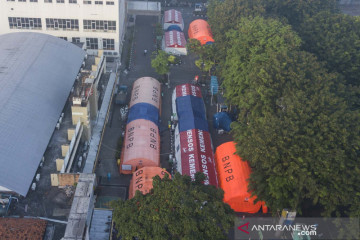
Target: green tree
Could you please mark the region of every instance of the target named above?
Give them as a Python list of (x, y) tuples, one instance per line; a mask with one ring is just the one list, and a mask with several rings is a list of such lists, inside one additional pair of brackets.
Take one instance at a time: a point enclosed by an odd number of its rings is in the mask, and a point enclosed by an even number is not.
[(250, 112), (244, 117), (240, 116), (238, 121), (233, 125), (234, 137), (237, 143), (239, 155), (248, 160), (253, 168), (253, 172), (250, 178), (250, 187), (259, 198), (265, 201), (274, 211), (286, 207), (294, 208), (301, 212), (304, 202), (311, 198), (313, 205), (321, 205), (324, 209), (323, 214), (328, 216), (334, 213), (349, 215), (359, 213), (359, 195), (360, 169), (358, 164), (359, 154), (360, 133), (358, 124), (360, 113), (350, 109), (341, 93), (345, 90), (336, 74), (328, 74), (323, 66), (310, 54), (303, 52), (290, 53), (292, 61), (287, 61), (288, 69), (285, 74), (289, 79), (283, 84), (281, 97), (266, 104), (275, 104), (266, 109), (273, 109), (273, 111), (264, 111), (261, 117), (257, 114)]
[(336, 14), (328, 12), (320, 12), (320, 13), (306, 20), (299, 31), (300, 35), (304, 41), (304, 50), (314, 53), (319, 59), (320, 61), (324, 61), (328, 70), (332, 72), (337, 72), (343, 75), (348, 84), (356, 86), (360, 86), (360, 74), (359, 70), (360, 66), (360, 18), (342, 14)]
[(209, 76), (210, 75), (210, 71), (212, 68), (216, 63), (216, 54), (214, 45), (201, 45), (199, 41), (195, 39), (190, 39), (188, 43), (187, 42), (187, 47), (191, 53), (195, 53), (199, 58), (200, 59), (195, 60), (195, 65), (203, 72), (208, 72)]
[(226, 51), (229, 46), (229, 42), (226, 33), (231, 30), (234, 30), (242, 18), (247, 17), (253, 17), (265, 14), (264, 1), (266, 0), (226, 0), (222, 1), (218, 0), (212, 0), (209, 5), (207, 13), (209, 25), (214, 36), (215, 43), (214, 45), (216, 56), (215, 54), (216, 60), (224, 60), (226, 55)]
[(338, 1), (336, 0), (294, 0), (267, 0), (265, 2), (266, 14), (272, 16), (283, 18), (285, 18), (289, 24), (293, 26), (295, 30), (300, 30), (300, 27), (304, 21), (308, 18), (313, 16), (322, 11), (328, 11), (334, 13), (339, 12)]
[(252, 19), (243, 18), (235, 30), (229, 31), (227, 35), (229, 39), (229, 47), (227, 51), (227, 56), (222, 68), (221, 75), (223, 79), (223, 85), (226, 89), (226, 97), (234, 104), (240, 108), (243, 114), (247, 114), (248, 111), (261, 114), (267, 108), (272, 108), (275, 102), (281, 95), (281, 89), (287, 80), (286, 75), (281, 73), (286, 72), (288, 56), (288, 52), (299, 49), (301, 41), (299, 37), (292, 31), (290, 26), (282, 24), (280, 21), (272, 19), (265, 19), (261, 17), (256, 17)]
[(300, 51), (300, 39), (290, 26), (284, 24), (277, 20), (257, 17), (251, 19), (243, 18), (235, 30), (228, 33), (230, 47), (227, 51), (227, 55), (222, 74), (227, 100), (241, 110), (237, 122), (233, 123), (233, 135), (236, 142), (239, 155), (248, 160), (253, 168), (253, 172), (250, 178), (250, 189), (274, 211), (284, 208), (293, 208), (301, 211), (304, 203), (310, 199), (314, 205), (319, 204), (324, 208), (323, 214), (344, 213), (359, 212), (359, 207), (353, 199), (360, 198), (355, 194), (360, 191), (360, 169), (358, 165), (360, 136), (358, 123), (360, 116), (359, 110), (351, 109), (346, 100), (346, 89), (340, 76), (335, 73), (328, 73), (323, 63), (318, 62), (316, 57), (309, 53)]
[(166, 80), (166, 75), (169, 71), (168, 59), (168, 55), (165, 51), (159, 50), (157, 52), (153, 52), (152, 56), (151, 65), (159, 75), (162, 75)]
[(206, 176), (197, 172), (195, 181), (191, 181), (189, 176), (181, 176), (178, 172), (171, 181), (168, 177), (161, 179), (158, 176), (154, 177), (153, 188), (148, 194), (142, 195), (138, 190), (134, 198), (124, 201), (120, 200), (112, 203), (114, 210), (114, 220), (119, 232), (119, 236), (126, 240), (131, 240), (135, 237), (145, 240), (162, 239), (166, 240), (171, 239), (191, 239), (195, 240), (204, 239), (215, 239), (213, 240), (227, 239), (226, 235), (229, 229), (233, 227), (234, 214), (229, 205), (222, 202), (223, 196), (223, 190), (210, 186), (201, 184)]

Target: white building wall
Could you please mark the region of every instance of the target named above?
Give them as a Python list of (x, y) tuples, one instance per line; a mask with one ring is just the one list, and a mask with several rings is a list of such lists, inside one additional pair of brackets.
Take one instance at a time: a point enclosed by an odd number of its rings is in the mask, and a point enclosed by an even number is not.
[[(36, 0), (39, 2), (30, 2), (30, 0), (21, 0), (27, 2), (19, 2), (19, 0), (0, 0), (0, 34), (15, 32), (22, 32), (27, 31), (44, 33), (59, 37), (67, 37), (67, 41), (72, 41), (72, 37), (80, 38), (80, 42), (86, 42), (86, 38), (98, 38), (98, 49), (103, 49), (103, 43), (103, 39), (114, 39), (115, 45), (115, 50), (103, 50), (106, 52), (120, 52), (120, 46), (125, 30), (125, 26), (124, 25), (126, 12), (125, 7), (125, 0), (98, 0), (103, 2), (103, 5), (96, 5), (94, 0), (86, 0), (87, 1), (91, 1), (91, 5), (84, 4), (84, 0), (77, 0), (76, 4), (69, 3), (69, 0), (63, 0), (65, 3), (56, 3), (60, 0), (52, 0), (52, 3), (44, 2), (50, 0)], [(9, 22), (9, 17), (36, 18), (41, 18), (42, 28), (41, 30), (28, 29), (10, 29)], [(79, 30), (53, 30), (47, 29), (46, 22), (46, 18), (65, 19), (77, 19), (79, 24)], [(97, 20), (116, 21), (116, 31), (109, 30), (105, 31), (84, 30), (83, 20)], [(114, 5), (106, 5), (106, 2), (114, 2)], [(95, 50), (91, 50), (87, 48), (90, 54), (97, 51)]]

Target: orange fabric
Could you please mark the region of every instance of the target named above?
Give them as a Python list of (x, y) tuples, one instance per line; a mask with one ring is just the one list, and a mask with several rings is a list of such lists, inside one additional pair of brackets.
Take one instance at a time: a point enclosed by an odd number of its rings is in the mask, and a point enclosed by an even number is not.
[(138, 79), (134, 82), (130, 100), (129, 107), (130, 108), (134, 105), (138, 103), (148, 103), (154, 106), (159, 109), (159, 114), (161, 115), (161, 83), (154, 78), (150, 77), (143, 77)]
[[(119, 167), (121, 173), (126, 174), (130, 174), (136, 170), (140, 168), (149, 166), (158, 167), (160, 166), (160, 138), (157, 125), (151, 121), (143, 119), (137, 119), (127, 124), (125, 134), (122, 150), (121, 163)], [(131, 165), (131, 170), (127, 171), (123, 169), (123, 165)]]
[(201, 45), (205, 45), (208, 42), (214, 42), (213, 36), (209, 25), (206, 21), (201, 19), (197, 19), (190, 23), (189, 29), (188, 32), (189, 39), (196, 39), (200, 41)]
[(143, 195), (149, 193), (153, 186), (152, 181), (153, 183), (153, 178), (157, 175), (161, 177), (162, 178), (167, 174), (168, 174), (170, 178), (171, 176), (168, 172), (163, 169), (159, 167), (144, 167), (140, 169), (133, 173), (132, 179), (130, 183), (129, 192), (129, 199), (133, 198), (134, 197), (137, 190), (141, 191)]
[[(259, 211), (261, 207), (265, 203), (260, 201), (255, 204), (254, 201), (256, 198), (256, 196), (251, 197), (251, 193), (248, 192), (248, 180), (250, 176), (251, 170), (249, 165), (247, 161), (243, 161), (239, 156), (235, 154), (236, 150), (234, 142), (228, 142), (221, 145), (216, 149), (215, 156), (216, 167), (218, 175), (220, 186), (224, 191), (224, 202), (229, 204), (234, 211), (239, 212), (255, 213)], [(264, 205), (263, 212), (267, 211)]]

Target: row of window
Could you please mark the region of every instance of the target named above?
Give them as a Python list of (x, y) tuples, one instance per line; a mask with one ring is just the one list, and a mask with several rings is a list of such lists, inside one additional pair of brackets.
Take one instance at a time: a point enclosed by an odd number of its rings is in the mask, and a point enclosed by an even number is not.
[[(79, 19), (64, 19), (46, 18), (46, 26), (47, 30), (60, 30), (75, 31), (79, 31)], [(41, 30), (42, 28), (41, 18), (29, 18), (13, 17), (9, 17), (8, 20), (10, 29), (30, 29)], [(112, 31), (110, 32), (116, 31), (116, 21), (98, 20), (83, 20), (84, 31), (102, 31), (100, 32)]]
[(83, 22), (85, 32), (86, 31), (116, 31), (116, 21), (97, 20), (84, 20)]
[[(115, 40), (113, 39), (109, 39), (103, 38), (102, 40), (103, 44), (103, 48), (101, 49), (108, 50), (115, 50)], [(86, 38), (86, 43), (87, 49), (99, 49), (98, 38)], [(76, 37), (72, 37), (72, 42), (74, 43), (78, 43), (80, 42), (80, 38)], [(67, 41), (68, 40), (67, 37), (58, 37), (60, 38)]]
[[(83, 0), (83, 4), (88, 5), (92, 4), (92, 1), (90, 0)], [(103, 5), (104, 3), (104, 1), (94, 1), (94, 4), (97, 5)], [(106, 5), (114, 5), (114, 1), (105, 1)], [(69, 0), (69, 3), (72, 4), (77, 4), (77, 0)], [(65, 0), (53, 0), (57, 3), (65, 3)], [(51, 3), (54, 1), (52, 0), (44, 0), (45, 3)], [(38, 0), (29, 0), (29, 2), (38, 2)], [(25, 2), (28, 0), (18, 0), (18, 2)], [(10, 2), (15, 2), (15, 0), (6, 0)]]

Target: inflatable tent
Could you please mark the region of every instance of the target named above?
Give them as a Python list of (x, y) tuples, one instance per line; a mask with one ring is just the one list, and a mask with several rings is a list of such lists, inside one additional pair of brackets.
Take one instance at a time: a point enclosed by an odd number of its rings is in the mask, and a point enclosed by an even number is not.
[(143, 119), (138, 119), (131, 122), (127, 124), (125, 134), (120, 164), (120, 173), (126, 174), (130, 174), (136, 170), (147, 166), (160, 167), (160, 138), (157, 125), (151, 121)]
[(161, 178), (165, 177), (165, 173), (166, 174), (171, 178), (171, 176), (168, 172), (163, 169), (159, 167), (144, 167), (140, 169), (133, 173), (132, 180), (130, 181), (129, 192), (129, 199), (133, 198), (134, 197), (137, 190), (139, 190), (142, 194), (146, 194), (150, 192), (150, 191), (153, 187), (153, 178), (157, 175), (161, 177)]
[(170, 54), (181, 55), (187, 55), (186, 40), (183, 32), (175, 31), (167, 31), (169, 32), (165, 32), (165, 35), (163, 39), (163, 50), (168, 53)]
[(250, 176), (251, 170), (248, 162), (242, 160), (239, 156), (235, 154), (236, 150), (234, 142), (227, 142), (217, 147), (215, 154), (216, 167), (220, 186), (224, 191), (224, 202), (229, 204), (234, 211), (238, 212), (257, 213), (263, 205), (263, 212), (267, 212), (267, 208), (264, 202), (260, 201), (254, 203), (256, 196), (251, 197), (251, 193), (248, 192), (248, 179)]
[(188, 32), (189, 39), (198, 39), (196, 40), (200, 41), (201, 45), (210, 44), (212, 44), (214, 41), (212, 33), (209, 25), (206, 21), (201, 19), (197, 19), (190, 23), (189, 29)]
[(181, 30), (181, 32), (184, 28), (184, 23), (181, 12), (178, 11), (173, 9), (171, 9), (164, 12), (163, 25), (163, 29), (165, 30), (169, 30), (169, 27), (174, 25), (179, 27)]
[(129, 105), (129, 108), (138, 103), (147, 103), (152, 105), (159, 109), (159, 113), (161, 113), (161, 86), (160, 82), (155, 79), (151, 77), (143, 77), (136, 80), (133, 85), (131, 97)]
[(128, 118), (127, 123), (131, 123), (130, 122), (138, 119), (142, 119), (149, 120), (156, 124), (158, 127), (159, 123), (159, 109), (152, 105), (148, 103), (137, 103), (131, 107), (128, 114)]

